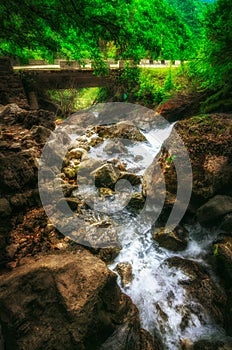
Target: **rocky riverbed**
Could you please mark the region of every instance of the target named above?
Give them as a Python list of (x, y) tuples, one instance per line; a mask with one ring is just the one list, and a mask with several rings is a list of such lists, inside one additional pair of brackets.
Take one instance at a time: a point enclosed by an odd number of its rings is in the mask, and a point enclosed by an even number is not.
[[(117, 283), (117, 275), (108, 268), (126, 248), (122, 246), (122, 227), (128, 221), (136, 219), (143, 209), (148, 197), (163, 198), (163, 186), (156, 186), (156, 193), (152, 192), (153, 187), (148, 184), (162, 184), (160, 172), (151, 172), (143, 156), (144, 149), (154, 155), (147, 136), (147, 125), (157, 127), (157, 114), (148, 113), (142, 124), (137, 123), (138, 115), (128, 121), (112, 121), (109, 126), (104, 119), (96, 126), (96, 118), (90, 110), (73, 115), (70, 120), (62, 125), (62, 133), (53, 133), (56, 123), (54, 114), (43, 110), (35, 111), (22, 110), (16, 104), (0, 108), (1, 132), (0, 184), (1, 188), (0, 209), (1, 226), (0, 237), (1, 259), (0, 294), (0, 318), (2, 337), (6, 349), (28, 349), (29, 343), (32, 349), (119, 349), (167, 349), (162, 332), (168, 322), (167, 315), (159, 304), (156, 305), (157, 317), (164, 326), (158, 327), (154, 325), (152, 335), (142, 328), (138, 309), (120, 289)], [(159, 247), (174, 254), (166, 259), (160, 269), (165, 269), (169, 266), (183, 276), (182, 286), (199, 309), (194, 311), (198, 318), (203, 308), (225, 332), (222, 338), (216, 340), (210, 337), (178, 339), (177, 349), (231, 349), (231, 337), (232, 301), (231, 295), (232, 275), (232, 200), (231, 183), (232, 173), (231, 114), (214, 114), (192, 117), (175, 124), (175, 129), (182, 139), (190, 157), (193, 174), (193, 189), (187, 211), (179, 226), (167, 231), (165, 224), (174, 205), (177, 191), (175, 159), (185, 159), (172, 131), (153, 161), (162, 169), (162, 176), (165, 180), (166, 192), (163, 209), (158, 219), (149, 229), (149, 238)], [(180, 252), (186, 250), (191, 239), (187, 227), (197, 222), (213, 233), (203, 263), (197, 262), (194, 256), (180, 256)], [(126, 290), (134, 278), (134, 268), (127, 261), (120, 261), (115, 268), (118, 275), (118, 282)], [(38, 168), (41, 174), (41, 152), (49, 137), (47, 157), (42, 165), (42, 179), (38, 190)], [(185, 329), (190, 322), (189, 310), (185, 309), (179, 326)], [(173, 297), (169, 294), (169, 302), (175, 305)], [(124, 156), (128, 149), (135, 153)], [(70, 225), (74, 217), (78, 225)], [(92, 184), (92, 177), (95, 182), (94, 190)], [(143, 154), (138, 151), (142, 146)], [(125, 209), (120, 212), (121, 205)], [(200, 232), (204, 235), (204, 227)]]

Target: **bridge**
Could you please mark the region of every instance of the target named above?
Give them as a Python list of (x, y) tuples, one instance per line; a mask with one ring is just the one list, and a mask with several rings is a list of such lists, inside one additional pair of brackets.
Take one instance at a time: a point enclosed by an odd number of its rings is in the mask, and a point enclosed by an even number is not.
[[(170, 66), (171, 61), (167, 61), (160, 60), (152, 61), (143, 59), (137, 66), (132, 60), (113, 62), (113, 60), (109, 61), (105, 61), (106, 67), (108, 67), (108, 74), (105, 76), (97, 76), (94, 71), (90, 62), (81, 65), (78, 61), (68, 61), (60, 60), (58, 64), (50, 65), (46, 64), (45, 61), (35, 60), (31, 60), (31, 64), (26, 66), (14, 66), (14, 71), (18, 72), (23, 82), (36, 82), (39, 87), (44, 87), (44, 89), (56, 89), (79, 88), (102, 87), (107, 86), (114, 78), (122, 73), (126, 63), (132, 68), (138, 67), (145, 68), (165, 68)], [(174, 67), (178, 67), (181, 61), (175, 61)]]
[[(97, 76), (89, 61), (87, 64), (81, 65), (75, 61), (59, 61), (58, 64), (50, 65), (37, 60), (26, 66), (13, 65), (9, 58), (0, 57), (0, 104), (16, 103), (20, 106), (25, 107), (37, 108), (38, 105), (36, 101), (36, 91), (40, 90), (78, 88), (104, 87), (109, 85), (122, 73), (125, 66), (125, 62), (121, 60), (117, 62), (105, 62), (109, 69), (107, 76)], [(149, 60), (141, 60), (139, 67), (156, 68), (164, 68), (170, 65), (170, 61), (163, 62), (161, 61), (150, 62)], [(131, 67), (136, 67), (135, 63), (129, 59), (127, 62)], [(181, 62), (177, 61), (174, 66), (178, 66)]]
[(17, 72), (25, 87), (27, 86), (32, 89), (34, 84), (39, 88), (43, 88), (44, 90), (51, 89), (58, 89), (79, 88), (102, 87), (107, 86), (115, 75), (119, 75), (122, 71), (121, 69), (110, 70), (108, 75), (104, 76), (98, 76), (94, 73), (93, 69), (86, 69), (82, 70), (76, 69), (63, 70), (51, 69), (34, 69), (29, 69), (31, 70), (23, 69)]

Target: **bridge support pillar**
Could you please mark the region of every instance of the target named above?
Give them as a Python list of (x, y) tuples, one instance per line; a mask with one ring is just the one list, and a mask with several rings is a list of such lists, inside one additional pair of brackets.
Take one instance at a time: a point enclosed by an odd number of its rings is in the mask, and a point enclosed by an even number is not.
[(30, 107), (30, 109), (39, 109), (39, 107), (36, 93), (34, 91), (30, 91), (28, 94), (29, 103)]

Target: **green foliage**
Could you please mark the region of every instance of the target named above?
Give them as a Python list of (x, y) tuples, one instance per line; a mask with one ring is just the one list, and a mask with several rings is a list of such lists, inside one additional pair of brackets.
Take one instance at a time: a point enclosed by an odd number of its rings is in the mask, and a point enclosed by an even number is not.
[(132, 90), (138, 83), (140, 69), (136, 67), (134, 68), (130, 67), (129, 63), (127, 61), (126, 63), (122, 73), (119, 79), (119, 84), (123, 84), (123, 85), (125, 88), (126, 89)]
[(170, 163), (178, 157), (175, 155), (171, 156), (170, 156), (166, 158), (166, 162)]
[(151, 104), (158, 104), (168, 99), (173, 93), (178, 91), (185, 87), (180, 81), (180, 75), (178, 69), (174, 68), (162, 68), (160, 69), (141, 69), (138, 82), (139, 88), (136, 94), (138, 100), (143, 100), (143, 103), (150, 105)]
[(198, 55), (198, 60), (194, 61), (189, 64), (192, 77), (198, 80), (201, 90), (208, 91), (209, 97), (202, 106), (202, 112), (209, 112), (215, 110), (230, 110), (232, 107), (231, 97), (232, 98), (231, 90), (232, 86), (232, 8), (230, 0), (218, 0), (209, 6), (204, 19), (204, 35)]
[(62, 117), (67, 117), (72, 113), (76, 111), (84, 109), (91, 106), (99, 97), (100, 88), (92, 88), (80, 89), (72, 88), (74, 89), (52, 90), (48, 91), (49, 97), (52, 100), (60, 107), (61, 111)]
[[(192, 31), (189, 24), (172, 3), (175, 0), (170, 0), (171, 5), (165, 0), (155, 0), (151, 2), (147, 0), (44, 0), (20, 0), (10, 0), (0, 3), (0, 13), (1, 17), (0, 28), (0, 54), (20, 57), (24, 60), (31, 58), (46, 58), (50, 63), (55, 58), (66, 58), (78, 60), (82, 58), (104, 59), (108, 57), (115, 58), (134, 58), (137, 62), (140, 58), (147, 57), (154, 58), (161, 57), (167, 59), (182, 59), (188, 57), (191, 35)], [(198, 39), (198, 35), (195, 30), (195, 38)]]
[(215, 257), (218, 256), (219, 252), (218, 254), (218, 244), (214, 244), (214, 247), (213, 254)]

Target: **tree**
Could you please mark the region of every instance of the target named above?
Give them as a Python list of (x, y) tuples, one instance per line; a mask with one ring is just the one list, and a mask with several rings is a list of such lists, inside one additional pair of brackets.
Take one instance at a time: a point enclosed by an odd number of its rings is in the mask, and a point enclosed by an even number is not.
[(88, 51), (90, 56), (94, 56), (99, 55), (98, 44), (99, 37), (105, 40), (113, 40), (120, 45), (120, 37), (124, 31), (125, 26), (122, 8), (126, 10), (127, 4), (127, 0), (64, 0), (22, 0), (19, 2), (16, 0), (9, 0), (0, 5), (0, 13), (1, 17), (0, 28), (0, 46), (1, 54), (6, 54), (24, 57), (29, 54), (39, 52), (44, 56), (48, 57), (50, 52), (56, 53), (71, 58), (77, 59), (81, 57), (84, 51)]
[(211, 91), (211, 97), (206, 101), (206, 105), (211, 106), (206, 108), (218, 109), (231, 109), (232, 105), (231, 99), (232, 83), (232, 5), (230, 0), (218, 0), (210, 6), (206, 14), (204, 22), (205, 26), (205, 35), (199, 55), (199, 60), (196, 66), (198, 75), (200, 76), (202, 83), (202, 87)]

